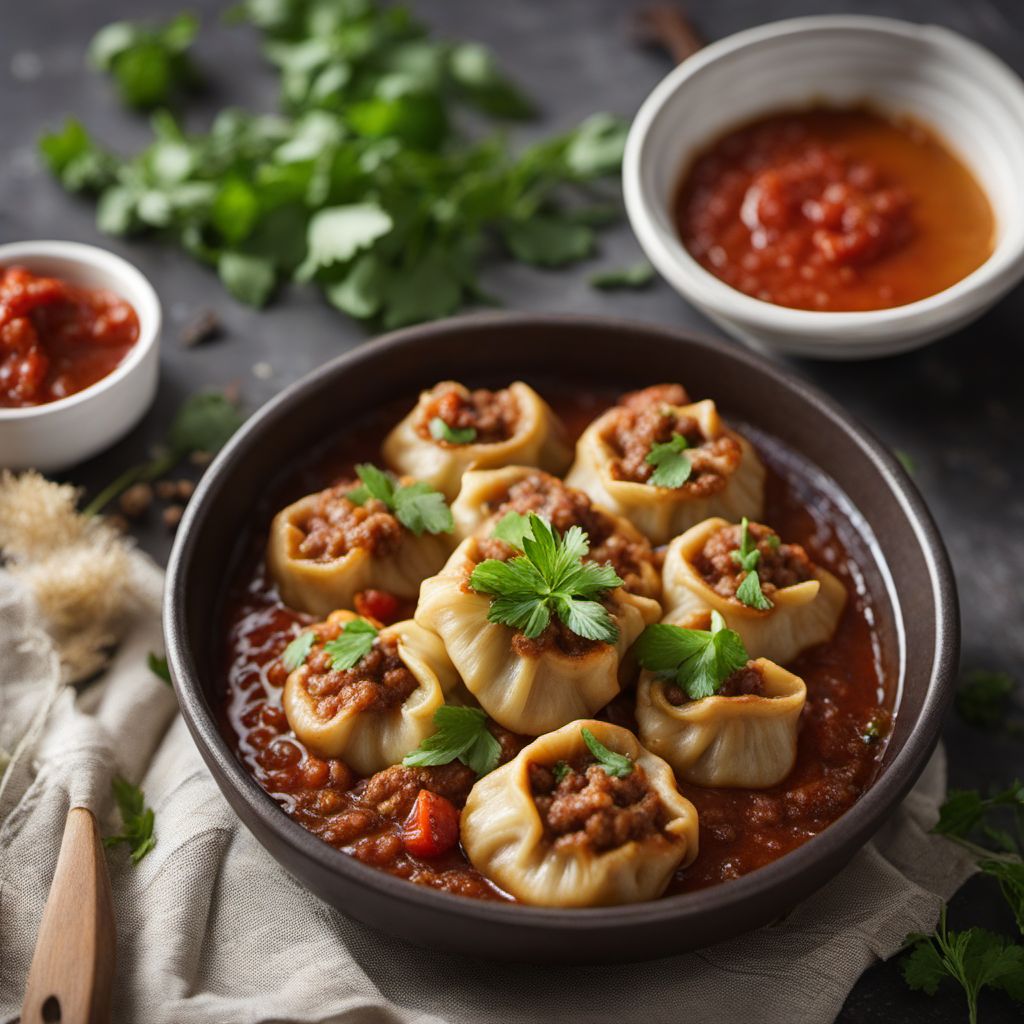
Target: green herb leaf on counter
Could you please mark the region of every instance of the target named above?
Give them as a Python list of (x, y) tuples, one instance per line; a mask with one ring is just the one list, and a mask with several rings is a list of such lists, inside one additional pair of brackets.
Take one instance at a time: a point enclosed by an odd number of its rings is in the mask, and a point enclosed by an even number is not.
[(424, 531), (432, 534), (449, 533), (454, 529), (454, 523), (450, 509), (441, 493), (422, 481), (409, 484), (398, 483), (389, 475), (370, 463), (356, 465), (356, 472), (363, 484), (349, 492), (346, 498), (356, 504), (362, 505), (371, 497), (385, 504), (403, 525), (419, 537)]
[(477, 433), (476, 429), (472, 427), (460, 428), (452, 428), (442, 417), (438, 416), (430, 420), (429, 428), (431, 436), (436, 440), (455, 445), (471, 444), (476, 439)]
[(332, 659), (331, 667), (333, 671), (343, 671), (353, 668), (372, 650), (374, 642), (378, 635), (378, 630), (370, 623), (363, 619), (353, 619), (345, 624), (338, 637), (324, 644), (324, 650)]
[(166, 657), (162, 657), (151, 651), (147, 654), (147, 663), (148, 667), (152, 673), (167, 684), (170, 685), (172, 681)]
[(298, 669), (306, 660), (316, 640), (316, 635), (308, 630), (301, 633), (286, 646), (281, 656), (282, 663), (288, 672), (292, 672)]
[(1006, 724), (1011, 704), (1011, 697), (1017, 686), (1016, 680), (1007, 673), (977, 669), (969, 672), (957, 688), (955, 696), (955, 706), (960, 716), (968, 723), (982, 729), (993, 731), (1003, 728)]
[(487, 727), (487, 715), (478, 708), (444, 705), (435, 712), (433, 720), (436, 731), (405, 757), (402, 763), (406, 766), (430, 766), (447, 764), (459, 759), (479, 775), (485, 775), (496, 767), (501, 755), (501, 745)]
[(656, 276), (654, 268), (648, 263), (642, 262), (630, 266), (598, 273), (591, 276), (589, 280), (592, 286), (601, 290), (636, 289), (644, 289), (654, 281)]
[(487, 619), (520, 630), (527, 638), (536, 638), (547, 628), (554, 613), (575, 635), (607, 643), (616, 643), (620, 632), (600, 599), (607, 591), (621, 586), (623, 582), (609, 565), (600, 565), (582, 560), (590, 549), (586, 533), (576, 526), (570, 527), (560, 538), (549, 522), (532, 513), (529, 517), (529, 532), (521, 534), (522, 554), (505, 561), (489, 559), (477, 564), (470, 577), (470, 586), (479, 593), (492, 597)]
[[(280, 74), (283, 116), (223, 110), (204, 134), (185, 135), (166, 111), (153, 116), (153, 143), (127, 160), (103, 148), (74, 120), (39, 141), (43, 157), (67, 189), (95, 194), (100, 229), (117, 235), (156, 231), (217, 271), (226, 289), (241, 302), (262, 307), (288, 277), (320, 286), (330, 304), (350, 315), (389, 328), (447, 315), (470, 303), (489, 301), (479, 285), (479, 268), (503, 247), (516, 258), (541, 266), (558, 266), (588, 257), (595, 249), (597, 228), (622, 214), (602, 185), (620, 166), (627, 125), (621, 118), (596, 114), (566, 133), (514, 152), (503, 137), (469, 140), (455, 130), (467, 103), (491, 117), (525, 117), (533, 106), (501, 72), (490, 51), (476, 43), (438, 41), (405, 10), (373, 2), (326, 4), (303, 0), (249, 0), (237, 14), (263, 31), (266, 55)], [(93, 48), (100, 66), (130, 68), (132, 100), (146, 103), (186, 57), (191, 22), (178, 19), (162, 34), (121, 24), (104, 31)], [(134, 48), (156, 46), (166, 55), (141, 66), (153, 80), (135, 80)]]
[(581, 729), (581, 734), (588, 749), (597, 762), (609, 776), (624, 778), (631, 774), (634, 768), (633, 761), (628, 757), (611, 750), (597, 739), (591, 731), (585, 727)]
[(167, 103), (177, 91), (194, 84), (198, 77), (187, 53), (199, 28), (198, 20), (190, 14), (184, 13), (177, 16), (164, 26), (148, 27), (140, 23), (124, 21), (112, 23), (99, 30), (90, 44), (89, 57), (94, 67), (113, 76), (124, 102), (129, 106), (140, 109), (149, 109)]
[(131, 852), (131, 860), (134, 866), (153, 849), (156, 843), (154, 832), (155, 815), (152, 809), (145, 806), (144, 794), (140, 788), (131, 784), (119, 777), (114, 777), (112, 784), (113, 793), (122, 819), (122, 831), (117, 834), (105, 837), (103, 841), (107, 848), (123, 843), (129, 845)]
[(689, 443), (683, 434), (674, 433), (668, 442), (653, 444), (645, 459), (647, 463), (656, 467), (648, 482), (654, 486), (670, 488), (680, 488), (689, 478), (692, 472), (692, 464), (685, 452), (689, 447)]
[(725, 621), (717, 611), (712, 611), (711, 631), (691, 629), (663, 623), (648, 625), (640, 636), (633, 649), (641, 665), (664, 679), (671, 681), (686, 693), (692, 701), (715, 695), (729, 676), (746, 665), (749, 658), (742, 640), (737, 633), (726, 627)]

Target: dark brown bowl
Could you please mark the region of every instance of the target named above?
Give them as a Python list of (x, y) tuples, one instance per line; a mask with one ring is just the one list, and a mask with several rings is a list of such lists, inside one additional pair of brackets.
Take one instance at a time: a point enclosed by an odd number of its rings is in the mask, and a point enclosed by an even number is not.
[[(562, 963), (627, 961), (664, 956), (718, 941), (769, 922), (830, 879), (875, 832), (915, 782), (935, 745), (957, 667), (960, 627), (954, 583), (942, 541), (918, 492), (890, 453), (827, 398), (766, 360), (740, 349), (657, 326), (575, 316), (483, 315), (430, 324), (395, 333), (330, 362), (280, 394), (249, 420), (207, 471), (179, 529), (168, 572), (164, 621), (169, 662), (183, 714), (202, 755), (231, 805), (262, 844), (310, 890), (348, 915), (407, 940), (437, 949), (496, 959)], [(239, 762), (217, 726), (223, 645), (219, 634), (225, 588), (254, 508), (274, 477), (301, 459), (304, 452), (384, 402), (447, 378), (482, 384), (532, 378), (624, 388), (681, 379), (694, 396), (716, 398), (726, 414), (777, 438), (807, 458), (829, 478), (821, 483), (841, 492), (868, 552), (866, 574), (877, 605), (888, 663), (899, 667), (898, 715), (878, 781), (843, 817), (794, 852), (742, 878), (701, 891), (625, 907), (562, 910), (477, 901), (422, 887), (377, 871), (327, 845), (286, 816)]]

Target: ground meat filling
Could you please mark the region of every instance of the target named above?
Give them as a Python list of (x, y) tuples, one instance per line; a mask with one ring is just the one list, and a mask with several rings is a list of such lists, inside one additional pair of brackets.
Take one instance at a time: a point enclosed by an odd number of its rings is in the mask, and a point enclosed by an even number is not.
[(353, 790), (362, 803), (373, 808), (378, 813), (397, 822), (404, 822), (409, 815), (420, 791), (425, 789), (444, 797), (459, 808), (463, 806), (476, 779), (475, 771), (457, 761), (446, 765), (433, 767), (409, 767), (397, 765), (385, 769), (372, 776)]
[(505, 441), (514, 435), (520, 412), (515, 396), (507, 388), (495, 391), (477, 389), (466, 394), (453, 386), (442, 389), (436, 389), (422, 407), (417, 425), (417, 432), (423, 437), (445, 447), (459, 446), (433, 436), (429, 425), (436, 418), (440, 418), (452, 429), (472, 429), (476, 432), (472, 442), (488, 444)]
[[(751, 522), (748, 527), (750, 540), (760, 553), (757, 569), (762, 591), (769, 597), (776, 591), (814, 578), (814, 565), (801, 545), (781, 543), (773, 530), (761, 524)], [(741, 526), (728, 526), (716, 531), (707, 541), (693, 562), (694, 567), (708, 585), (718, 594), (732, 599), (746, 575), (732, 555), (740, 546)]]
[(532, 794), (547, 835), (555, 849), (584, 847), (599, 852), (614, 849), (630, 841), (641, 840), (659, 834), (664, 823), (664, 813), (660, 799), (639, 765), (627, 777), (619, 778), (610, 775), (595, 762), (572, 764), (561, 780), (557, 781), (550, 767), (531, 762), (528, 769)]
[(686, 454), (693, 468), (688, 479), (679, 489), (692, 497), (706, 497), (722, 490), (739, 465), (742, 451), (736, 438), (726, 435), (711, 439), (704, 437), (697, 419), (678, 410), (679, 404), (685, 404), (686, 396), (681, 388), (675, 393), (672, 385), (663, 385), (626, 395), (610, 414), (603, 437), (615, 453), (610, 472), (616, 479), (646, 484), (656, 468), (646, 461), (654, 444), (669, 442), (676, 433), (685, 437), (689, 445)]
[(298, 547), (298, 556), (313, 561), (332, 561), (357, 548), (365, 549), (374, 557), (383, 557), (393, 553), (403, 538), (405, 529), (384, 503), (369, 497), (361, 506), (347, 499), (347, 494), (359, 486), (359, 481), (348, 480), (322, 491), (306, 517), (295, 524), (305, 535)]
[[(748, 664), (725, 679), (717, 693), (718, 696), (732, 697), (751, 696), (765, 696), (765, 681), (760, 668), (752, 664)], [(667, 702), (677, 707), (690, 703), (691, 699), (680, 687), (669, 684), (664, 687), (664, 695)]]
[[(303, 685), (314, 701), (316, 713), (325, 720), (331, 719), (341, 711), (375, 713), (387, 711), (403, 703), (419, 686), (416, 678), (399, 657), (397, 638), (390, 636), (378, 637), (369, 653), (353, 668), (345, 670), (332, 669), (332, 656), (321, 646), (314, 649), (306, 659), (307, 674)], [(322, 641), (332, 639), (340, 633), (342, 628), (340, 623), (332, 632), (334, 636), (321, 636)]]
[[(514, 632), (511, 645), (514, 653), (521, 657), (537, 658), (546, 652), (554, 650), (568, 657), (582, 657), (604, 644), (600, 641), (581, 637), (573, 632), (556, 616), (552, 615), (549, 624), (541, 634), (533, 638), (529, 638), (519, 631)], [(468, 593), (475, 593), (469, 581), (474, 566), (489, 559), (506, 561), (520, 554), (514, 547), (496, 537), (478, 540), (476, 561), (468, 570), (462, 589)]]
[(649, 542), (643, 537), (627, 537), (621, 533), (612, 517), (594, 508), (588, 495), (578, 489), (567, 487), (559, 478), (538, 470), (514, 484), (502, 498), (488, 506), (497, 518), (511, 511), (523, 514), (534, 513), (548, 520), (561, 534), (575, 524), (588, 534), (590, 549), (587, 560), (601, 564), (609, 562), (624, 582), (625, 590), (643, 590), (642, 568), (644, 564), (653, 562), (654, 554)]

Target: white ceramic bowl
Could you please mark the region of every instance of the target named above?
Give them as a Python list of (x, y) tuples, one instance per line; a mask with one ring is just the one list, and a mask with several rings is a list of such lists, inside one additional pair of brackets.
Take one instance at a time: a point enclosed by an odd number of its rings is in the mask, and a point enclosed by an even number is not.
[(58, 241), (27, 241), (0, 246), (0, 267), (22, 266), (34, 273), (58, 277), (80, 286), (109, 289), (133, 306), (139, 319), (140, 337), (121, 363), (109, 374), (92, 385), (65, 398), (37, 406), (0, 409), (0, 467), (15, 469), (34, 468), (47, 473), (63, 470), (105, 449), (126, 434), (139, 420), (153, 401), (158, 380), (161, 309), (157, 295), (147, 279), (131, 264), (111, 252), (86, 244)]
[[(626, 207), (636, 236), (654, 266), (684, 297), (736, 338), (763, 349), (822, 358), (855, 359), (906, 351), (954, 331), (983, 313), (1024, 275), (1024, 82), (986, 49), (945, 28), (874, 17), (824, 16), (787, 20), (744, 31), (708, 46), (681, 64), (658, 85), (640, 109), (627, 141), (623, 172)], [(733, 127), (767, 113), (814, 103), (851, 104), (865, 101), (878, 108), (912, 116), (933, 127), (970, 168), (989, 196), (997, 223), (996, 245), (988, 260), (965, 278), (934, 296), (890, 309), (861, 312), (832, 312), (797, 310), (771, 304), (740, 293), (704, 269), (684, 248), (673, 225), (671, 202), (681, 174), (699, 150)]]

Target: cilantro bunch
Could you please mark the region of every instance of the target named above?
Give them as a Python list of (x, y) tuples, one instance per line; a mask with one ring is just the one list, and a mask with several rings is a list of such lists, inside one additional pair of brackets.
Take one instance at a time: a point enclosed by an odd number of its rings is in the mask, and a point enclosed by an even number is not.
[(619, 639), (619, 629), (599, 599), (609, 590), (622, 586), (623, 582), (610, 565), (601, 565), (583, 560), (589, 551), (588, 535), (578, 526), (572, 526), (560, 537), (548, 522), (535, 514), (524, 517), (517, 513), (510, 513), (498, 524), (495, 535), (522, 549), (523, 553), (506, 561), (489, 559), (477, 564), (470, 577), (470, 586), (479, 593), (492, 596), (488, 619), (517, 629), (529, 638), (538, 637), (549, 625), (554, 614), (567, 628), (580, 637), (612, 644)]
[(624, 121), (597, 114), (572, 131), (514, 153), (502, 137), (468, 142), (459, 126), (467, 109), (502, 119), (529, 116), (534, 107), (499, 70), (491, 54), (479, 44), (438, 41), (404, 9), (365, 0), (248, 0), (238, 14), (264, 32), (266, 55), (280, 72), (283, 116), (224, 110), (205, 133), (187, 136), (166, 111), (153, 117), (154, 142), (127, 160), (101, 147), (75, 119), (40, 141), (42, 156), (67, 189), (96, 195), (99, 229), (119, 236), (156, 231), (217, 271), (226, 289), (242, 302), (261, 307), (286, 279), (316, 283), (331, 304), (351, 316), (390, 328), (447, 315), (470, 303), (487, 300), (477, 275), (484, 262), (502, 255), (540, 266), (558, 266), (587, 258), (596, 248), (596, 227), (619, 216), (618, 197), (600, 192), (600, 179), (617, 173), (627, 130)]

